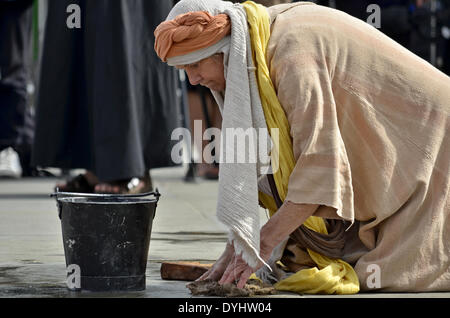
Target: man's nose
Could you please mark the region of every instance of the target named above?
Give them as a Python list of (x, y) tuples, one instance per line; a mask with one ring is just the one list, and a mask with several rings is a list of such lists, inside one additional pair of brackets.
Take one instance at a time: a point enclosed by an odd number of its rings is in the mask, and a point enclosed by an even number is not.
[(186, 71), (187, 74), (189, 79), (190, 84), (194, 86), (199, 85), (201, 82), (202, 78), (198, 73), (190, 71)]

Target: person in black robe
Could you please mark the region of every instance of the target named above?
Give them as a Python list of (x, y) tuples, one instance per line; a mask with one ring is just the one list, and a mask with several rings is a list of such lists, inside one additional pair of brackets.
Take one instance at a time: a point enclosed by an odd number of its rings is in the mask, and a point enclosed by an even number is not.
[(59, 191), (83, 192), (120, 193), (146, 192), (152, 189), (149, 169), (174, 166), (170, 155), (175, 142), (170, 140), (172, 131), (181, 125), (180, 107), (177, 92), (179, 82), (176, 71), (159, 61), (154, 51), (154, 28), (163, 21), (172, 7), (172, 1), (146, 0), (50, 0), (49, 4), (37, 106), (35, 140), (33, 150), (33, 163), (40, 167), (55, 167), (65, 169), (86, 169), (87, 173), (79, 176), (65, 184), (58, 185)]

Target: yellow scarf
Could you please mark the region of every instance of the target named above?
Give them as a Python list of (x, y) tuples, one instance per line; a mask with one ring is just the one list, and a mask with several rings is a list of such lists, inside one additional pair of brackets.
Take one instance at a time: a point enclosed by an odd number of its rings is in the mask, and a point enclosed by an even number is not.
[[(279, 167), (273, 175), (280, 198), (283, 202), (287, 195), (289, 178), (295, 166), (295, 161), (290, 133), (289, 124), (284, 111), (277, 97), (275, 89), (271, 80), (266, 59), (266, 51), (270, 36), (270, 18), (266, 8), (251, 1), (247, 1), (243, 5), (246, 11), (253, 51), (253, 56), (257, 69), (258, 86), (265, 117), (269, 131), (273, 128), (279, 128), (279, 145), (275, 145), (273, 150), (279, 153), (272, 157), (276, 160), (280, 159), (280, 162), (272, 162), (272, 167)], [(354, 294), (359, 292), (359, 281), (354, 269), (347, 263), (338, 259), (331, 259), (308, 249), (309, 254), (318, 267), (299, 271), (285, 280), (279, 282), (274, 286), (278, 290), (310, 294)], [(328, 234), (323, 218), (311, 217), (304, 224), (307, 228), (323, 234)], [(270, 217), (276, 213), (277, 207), (273, 197), (260, 192), (259, 199), (270, 212)]]

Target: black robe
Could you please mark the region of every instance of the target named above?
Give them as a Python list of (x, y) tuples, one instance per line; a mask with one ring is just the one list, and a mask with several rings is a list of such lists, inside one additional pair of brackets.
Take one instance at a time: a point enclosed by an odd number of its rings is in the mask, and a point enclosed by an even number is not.
[[(36, 132), (33, 153), (33, 164), (40, 167), (55, 167), (67, 169), (81, 168), (91, 170), (104, 182), (142, 176), (148, 169), (173, 166), (171, 151), (175, 141), (171, 141), (171, 134), (174, 129), (181, 126), (181, 111), (180, 100), (177, 96), (178, 82), (177, 72), (159, 60), (154, 50), (154, 30), (165, 18), (172, 7), (172, 1), (148, 0), (49, 0), (49, 5), (38, 95)], [(69, 4), (78, 4), (81, 10), (81, 29), (67, 27), (67, 20), (73, 12), (66, 13)]]

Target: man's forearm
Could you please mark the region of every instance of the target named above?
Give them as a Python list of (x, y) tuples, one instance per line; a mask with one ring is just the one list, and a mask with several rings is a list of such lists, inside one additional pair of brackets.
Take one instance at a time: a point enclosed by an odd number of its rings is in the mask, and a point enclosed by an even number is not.
[(314, 215), (319, 206), (320, 205), (304, 204), (297, 204), (287, 201), (286, 201), (277, 212), (261, 229), (261, 250), (269, 253), (307, 220), (309, 217)]

